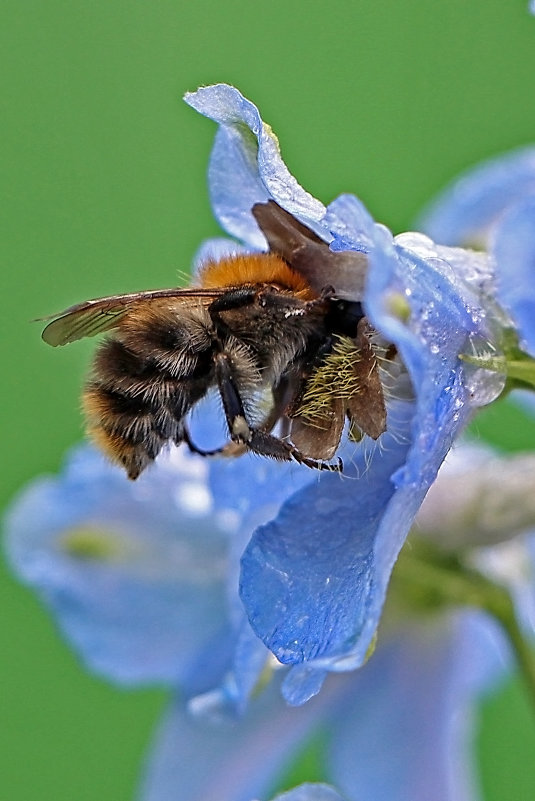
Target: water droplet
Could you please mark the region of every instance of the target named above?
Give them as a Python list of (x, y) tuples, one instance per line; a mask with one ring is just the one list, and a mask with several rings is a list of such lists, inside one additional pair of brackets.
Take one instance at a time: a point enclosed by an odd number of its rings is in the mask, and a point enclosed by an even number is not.
[[(494, 401), (502, 393), (506, 380), (505, 370), (489, 369), (476, 363), (464, 362), (464, 384), (468, 391), (468, 400), (471, 405), (477, 407), (486, 405)], [(485, 360), (498, 359), (501, 355), (492, 344), (478, 337), (470, 337), (468, 346), (466, 350), (467, 355), (480, 360), (482, 364)]]

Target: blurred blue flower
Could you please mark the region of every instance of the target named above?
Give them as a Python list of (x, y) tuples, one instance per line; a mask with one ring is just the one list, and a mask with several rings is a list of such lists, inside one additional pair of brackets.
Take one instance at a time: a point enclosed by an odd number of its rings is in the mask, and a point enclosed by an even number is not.
[[(7, 551), (14, 569), (50, 606), (62, 630), (90, 668), (111, 679), (132, 685), (155, 681), (171, 687), (178, 694), (158, 730), (139, 796), (142, 801), (194, 801), (212, 797), (222, 801), (246, 801), (266, 795), (290, 763), (320, 730), (325, 746), (325, 776), (347, 800), (427, 801), (431, 785), (435, 801), (474, 799), (470, 754), (472, 701), (495, 673), (496, 633), (479, 613), (428, 610), (421, 616), (402, 606), (398, 593), (387, 608), (374, 657), (360, 670), (329, 677), (322, 692), (303, 707), (287, 707), (279, 691), (289, 671), (275, 668), (264, 645), (257, 640), (255, 658), (236, 603), (236, 543), (262, 519), (272, 516), (303, 473), (295, 466), (282, 466), (282, 479), (275, 475), (281, 467), (249, 456), (237, 475), (236, 464), (201, 461), (183, 449), (174, 450), (134, 484), (88, 447), (75, 451), (59, 479), (41, 479), (24, 492), (12, 508), (7, 521)], [(518, 503), (527, 494), (534, 457), (497, 460), (470, 454), (438, 478), (417, 519), (419, 536), (441, 543), (447, 530), (452, 548), (472, 548), (487, 571), (498, 569), (512, 577), (528, 621), (532, 612), (533, 583), (516, 575), (511, 566), (528, 565), (524, 552), (514, 557), (523, 533), (535, 524), (535, 506)], [(296, 798), (331, 800), (326, 788), (301, 787)], [(243, 716), (221, 715), (230, 704), (240, 705), (253, 694)], [(256, 503), (240, 504), (244, 481)], [(516, 536), (507, 558), (508, 537)]]
[[(253, 529), (276, 514), (282, 500), (302, 485), (304, 473), (291, 466), (245, 457), (245, 463), (207, 462), (181, 448), (162, 456), (156, 468), (133, 484), (94, 450), (86, 446), (74, 450), (59, 478), (46, 477), (33, 482), (12, 506), (6, 517), (8, 558), (19, 577), (34, 588), (50, 608), (61, 629), (89, 669), (123, 685), (159, 684), (179, 686), (187, 699), (213, 690), (203, 701), (198, 697), (195, 703), (242, 707), (264, 666), (269, 652), (250, 629), (237, 592), (240, 553)], [(203, 434), (209, 436), (210, 421), (218, 421), (213, 402), (205, 403)]]
[[(300, 801), (343, 798), (347, 801), (429, 801), (475, 801), (479, 796), (473, 761), (473, 709), (476, 698), (500, 677), (509, 660), (498, 626), (481, 613), (463, 609), (414, 609), (396, 590), (382, 623), (377, 648), (369, 662), (358, 671), (329, 676), (320, 694), (299, 708), (285, 706), (278, 688), (285, 671), (276, 671), (271, 684), (253, 698), (243, 719), (221, 720), (216, 724), (192, 716), (180, 698), (173, 703), (157, 734), (140, 795), (142, 801), (192, 801), (215, 797), (222, 801), (245, 801), (265, 795), (314, 737), (322, 736), (322, 772), (333, 788), (309, 785), (292, 791)], [(417, 537), (444, 545), (444, 530), (452, 534), (452, 548), (468, 549), (475, 564), (516, 591), (527, 629), (532, 636), (535, 617), (533, 562), (530, 551), (535, 520), (535, 505), (519, 503), (533, 484), (535, 458), (531, 455), (501, 459), (485, 451), (459, 450), (437, 480), (416, 521)]]
[[(290, 497), (273, 520), (255, 531), (241, 561), (241, 597), (253, 629), (280, 661), (295, 666), (283, 688), (289, 702), (299, 704), (317, 692), (327, 671), (351, 669), (363, 662), (378, 623), (392, 566), (422, 501), (455, 437), (466, 423), (475, 405), (493, 400), (503, 387), (501, 375), (485, 382), (464, 369), (458, 355), (474, 347), (473, 342), (492, 342), (496, 336), (493, 314), (488, 314), (493, 277), (485, 255), (435, 246), (428, 238), (412, 233), (394, 239), (388, 230), (374, 221), (357, 198), (344, 194), (326, 207), (301, 188), (282, 162), (277, 140), (253, 104), (232, 87), (218, 84), (185, 96), (190, 105), (219, 124), (209, 168), (209, 185), (213, 209), (221, 225), (249, 249), (266, 249), (266, 242), (250, 210), (255, 203), (272, 199), (320, 235), (334, 251), (355, 250), (367, 253), (369, 265), (364, 303), (368, 317), (387, 341), (395, 343), (415, 389), (413, 402), (391, 402), (389, 412), (389, 432), (381, 439), (381, 448), (349, 455), (345, 479), (331, 474), (310, 479), (298, 493)], [(350, 280), (343, 290), (351, 297)]]
[(450, 244), (464, 246), (471, 243), (480, 243), (490, 251), (495, 265), (497, 289), (501, 304), (511, 315), (522, 344), (531, 355), (535, 357), (535, 294), (534, 287), (535, 265), (535, 148), (531, 146), (492, 159), (458, 177), (442, 192), (423, 214), (420, 220), (420, 227), (438, 241)]

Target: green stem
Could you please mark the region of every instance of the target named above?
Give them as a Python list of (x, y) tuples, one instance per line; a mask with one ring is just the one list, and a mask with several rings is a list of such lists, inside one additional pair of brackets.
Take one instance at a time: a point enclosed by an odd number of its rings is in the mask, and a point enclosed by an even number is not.
[(419, 609), (435, 609), (453, 605), (471, 606), (487, 612), (499, 623), (509, 642), (535, 710), (535, 652), (524, 636), (517, 619), (513, 598), (507, 588), (494, 582), (479, 572), (467, 566), (455, 555), (444, 553), (428, 542), (412, 540), (401, 554), (393, 575), (394, 582), (401, 586), (404, 598)]
[(535, 653), (523, 634), (516, 617), (513, 601), (509, 593), (505, 589), (503, 594), (507, 596), (507, 609), (503, 608), (502, 615), (495, 614), (496, 618), (501, 625), (503, 630), (507, 637), (514, 654), (526, 688), (535, 708)]

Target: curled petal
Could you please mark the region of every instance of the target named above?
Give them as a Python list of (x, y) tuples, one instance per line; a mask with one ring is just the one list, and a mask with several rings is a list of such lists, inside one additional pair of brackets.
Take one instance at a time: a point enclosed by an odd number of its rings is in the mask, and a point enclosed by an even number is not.
[(216, 217), (226, 231), (256, 249), (265, 249), (266, 242), (251, 213), (254, 204), (274, 198), (284, 209), (304, 220), (319, 220), (324, 216), (325, 206), (302, 188), (288, 170), (281, 157), (277, 139), (268, 125), (263, 122), (255, 105), (242, 96), (238, 90), (224, 83), (199, 89), (185, 96), (185, 101), (195, 109), (220, 124), (211, 157), (209, 169), (209, 183), (212, 206)]
[(318, 691), (327, 670), (349, 670), (364, 662), (379, 619), (392, 566), (425, 493), (423, 488), (399, 487), (397, 491), (390, 477), (403, 466), (407, 457), (411, 419), (410, 408), (401, 409), (409, 419), (397, 420), (397, 437), (386, 434), (383, 450), (355, 459), (349, 477), (325, 476), (316, 484), (305, 487), (284, 504), (276, 519), (256, 531), (242, 558), (241, 596), (254, 629), (281, 662), (297, 665), (286, 680), (283, 689), (289, 704), (301, 704)]

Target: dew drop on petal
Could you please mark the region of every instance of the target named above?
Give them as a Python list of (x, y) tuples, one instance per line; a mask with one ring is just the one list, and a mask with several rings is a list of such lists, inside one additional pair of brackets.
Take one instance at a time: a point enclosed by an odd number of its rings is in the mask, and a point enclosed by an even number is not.
[[(505, 370), (488, 369), (465, 361), (464, 366), (465, 385), (468, 391), (468, 402), (475, 407), (484, 406), (494, 401), (501, 393), (505, 387), (506, 379)], [(501, 356), (490, 343), (477, 337), (470, 337), (467, 352), (470, 356), (483, 360), (488, 359), (496, 359)]]

